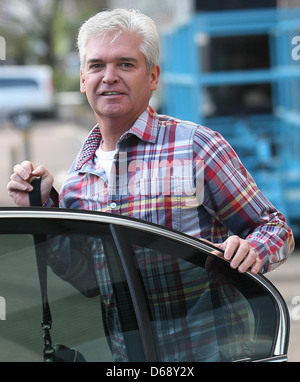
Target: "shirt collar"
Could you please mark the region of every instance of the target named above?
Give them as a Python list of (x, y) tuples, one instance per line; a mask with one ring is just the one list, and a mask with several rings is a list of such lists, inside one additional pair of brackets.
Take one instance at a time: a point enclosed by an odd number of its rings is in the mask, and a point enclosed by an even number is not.
[(121, 140), (127, 137), (128, 135), (133, 134), (142, 140), (147, 141), (145, 142), (155, 143), (157, 138), (158, 130), (158, 116), (152, 107), (149, 106), (146, 111), (142, 113), (128, 132), (127, 132), (120, 138)]
[[(126, 139), (130, 135), (135, 135), (142, 140), (152, 143), (156, 142), (158, 131), (158, 115), (150, 105), (140, 116), (129, 130), (120, 137), (120, 141)], [(85, 163), (91, 158), (92, 158), (100, 144), (102, 137), (99, 126), (97, 124), (90, 133), (84, 143), (76, 161), (74, 169), (76, 171), (80, 170)]]

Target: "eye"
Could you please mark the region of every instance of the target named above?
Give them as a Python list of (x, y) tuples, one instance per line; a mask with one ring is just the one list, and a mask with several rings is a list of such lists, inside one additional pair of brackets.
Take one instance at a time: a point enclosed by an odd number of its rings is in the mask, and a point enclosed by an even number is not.
[(130, 69), (134, 67), (134, 65), (132, 63), (128, 62), (122, 62), (120, 66), (125, 69)]
[(94, 64), (90, 64), (88, 69), (93, 71), (94, 70), (98, 70), (103, 68), (104, 66), (104, 64), (98, 63), (92, 63)]

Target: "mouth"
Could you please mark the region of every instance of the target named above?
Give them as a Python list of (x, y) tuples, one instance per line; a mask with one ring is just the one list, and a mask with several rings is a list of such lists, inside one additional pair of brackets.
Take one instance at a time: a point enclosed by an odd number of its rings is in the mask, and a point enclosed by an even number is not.
[(102, 96), (118, 96), (123, 95), (125, 94), (120, 92), (114, 91), (109, 91), (101, 93)]

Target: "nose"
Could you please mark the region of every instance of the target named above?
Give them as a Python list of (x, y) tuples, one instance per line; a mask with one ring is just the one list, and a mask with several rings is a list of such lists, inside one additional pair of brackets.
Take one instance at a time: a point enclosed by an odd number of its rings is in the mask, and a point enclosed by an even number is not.
[(107, 65), (105, 69), (104, 74), (102, 80), (102, 82), (108, 84), (112, 84), (118, 81), (117, 69), (116, 68), (114, 65)]

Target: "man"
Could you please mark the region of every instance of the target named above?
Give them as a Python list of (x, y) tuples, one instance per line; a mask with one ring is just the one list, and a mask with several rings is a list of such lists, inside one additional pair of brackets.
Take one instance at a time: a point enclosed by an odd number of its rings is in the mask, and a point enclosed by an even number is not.
[[(81, 92), (85, 94), (97, 120), (97, 125), (90, 134), (73, 164), (60, 193), (60, 207), (100, 210), (131, 216), (161, 224), (212, 242), (224, 251), (224, 256), (232, 266), (242, 272), (250, 270), (253, 274), (270, 271), (286, 260), (294, 247), (293, 235), (283, 216), (262, 194), (230, 146), (219, 134), (199, 125), (156, 114), (149, 104), (152, 92), (157, 89), (160, 74), (158, 37), (155, 25), (151, 19), (135, 11), (117, 10), (101, 12), (84, 23), (79, 32), (78, 43), (81, 64), (80, 79)], [(30, 182), (35, 177), (42, 177), (41, 190), (43, 202), (50, 206), (49, 194), (54, 178), (44, 166), (33, 167), (31, 162), (26, 161), (16, 166), (7, 187), (8, 192), (18, 206), (29, 206), (28, 194), (32, 189)], [(187, 173), (194, 186), (186, 186), (183, 179)], [(197, 182), (202, 185), (200, 192), (196, 186)], [(174, 187), (178, 189), (178, 181), (180, 191), (174, 192)], [(180, 174), (183, 167), (185, 172)]]
[[(151, 94), (157, 89), (160, 75), (158, 34), (152, 20), (136, 11), (117, 9), (98, 13), (84, 23), (79, 32), (78, 43), (81, 67), (80, 76), (80, 90), (85, 94), (97, 120), (97, 124), (87, 138), (72, 165), (60, 193), (59, 207), (79, 209), (96, 210), (125, 215), (159, 224), (211, 242), (224, 251), (224, 256), (230, 263), (231, 267), (243, 273), (249, 270), (254, 274), (270, 271), (285, 261), (294, 248), (293, 235), (283, 216), (263, 195), (228, 143), (217, 133), (203, 126), (157, 114), (149, 105)], [(203, 324), (206, 329), (204, 335), (200, 322), (200, 314), (210, 302), (205, 293), (199, 292), (189, 303), (193, 308), (180, 317), (173, 317), (164, 328), (158, 330), (162, 360), (220, 360), (213, 317)], [(53, 179), (49, 171), (42, 165), (35, 168), (30, 161), (15, 166), (7, 187), (8, 192), (18, 206), (28, 206), (32, 178), (41, 177), (41, 196), (44, 206), (54, 205), (50, 195)], [(100, 272), (98, 279), (102, 284), (101, 294), (103, 298), (106, 318), (111, 339), (110, 344), (115, 360), (126, 360), (122, 331), (118, 327), (118, 312), (111, 308), (114, 297), (109, 284), (105, 256), (99, 245), (96, 249)], [(166, 322), (158, 304), (155, 311), (155, 322)], [(203, 354), (197, 352), (205, 334), (207, 336)], [(179, 277), (181, 284), (190, 281), (184, 271)], [(152, 269), (145, 265), (145, 278), (151, 278)], [(176, 341), (176, 347), (173, 353), (168, 350)], [(209, 294), (210, 282), (205, 279), (208, 284), (205, 290)], [(150, 261), (145, 252), (146, 265)]]

